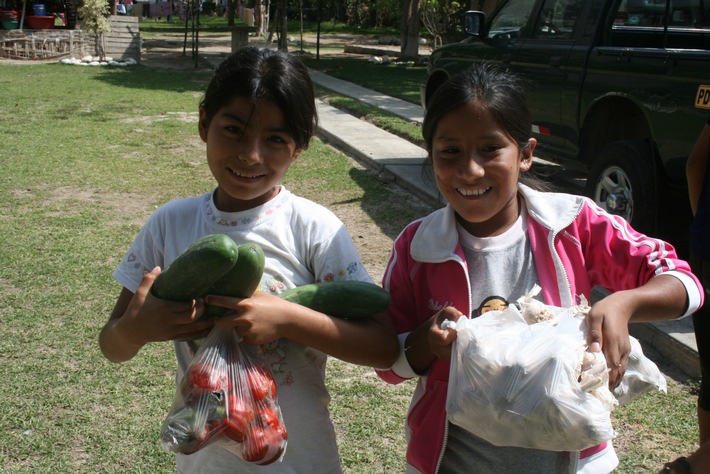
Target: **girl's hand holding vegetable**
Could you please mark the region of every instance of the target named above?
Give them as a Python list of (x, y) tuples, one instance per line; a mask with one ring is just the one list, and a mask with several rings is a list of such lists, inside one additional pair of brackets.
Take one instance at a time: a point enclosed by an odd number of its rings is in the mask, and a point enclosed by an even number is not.
[(436, 359), (450, 360), (452, 345), (457, 336), (457, 331), (449, 329), (442, 329), (441, 325), (444, 320), (456, 321), (464, 315), (454, 307), (447, 307), (440, 311), (422, 324), (419, 328), (410, 333), (405, 342), (405, 351), (410, 365), (415, 372), (422, 374), (426, 372)]
[(151, 295), (150, 289), (155, 279), (161, 271), (158, 266), (144, 276), (138, 289), (121, 319), (121, 325), (126, 328), (125, 332), (132, 335), (135, 340), (144, 344), (150, 342), (182, 339), (205, 336), (214, 325), (214, 320), (206, 319), (201, 319), (204, 308), (204, 302), (200, 300), (188, 302), (180, 302), (164, 300)]
[(294, 309), (294, 304), (277, 297), (261, 291), (257, 291), (249, 298), (241, 298), (213, 295), (208, 295), (204, 301), (208, 304), (231, 309), (231, 312), (219, 318), (217, 324), (223, 327), (233, 327), (238, 335), (247, 343), (257, 345), (267, 344), (283, 337), (287, 337), (287, 326), (294, 320), (288, 316)]
[(145, 274), (135, 294), (124, 288), (115, 306), (109, 322), (103, 329), (100, 335), (100, 343), (108, 359), (116, 362), (129, 360), (148, 342), (188, 339), (205, 336), (214, 325), (214, 319), (200, 319), (204, 310), (204, 302), (200, 300), (189, 302), (177, 302), (159, 299), (151, 294), (150, 289), (155, 279), (160, 274), (161, 268), (157, 267)]

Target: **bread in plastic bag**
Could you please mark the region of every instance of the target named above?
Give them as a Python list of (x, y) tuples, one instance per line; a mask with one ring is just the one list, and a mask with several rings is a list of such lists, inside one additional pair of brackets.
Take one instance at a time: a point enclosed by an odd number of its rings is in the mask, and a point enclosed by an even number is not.
[(447, 401), (447, 411), (449, 420), (495, 445), (524, 447), (554, 451), (577, 451), (601, 444), (615, 437), (611, 421), (611, 411), (620, 403), (625, 403), (654, 388), (666, 391), (665, 379), (653, 362), (644, 357), (639, 342), (632, 338), (628, 369), (615, 393), (619, 401), (608, 388), (608, 369), (602, 352), (591, 353), (587, 349), (587, 326), (585, 318), (589, 308), (586, 304), (566, 309), (544, 305), (528, 296), (519, 300), (520, 310), (513, 305), (504, 311), (491, 311), (475, 319), (461, 318), (452, 325), (459, 333), (453, 347)]
[(191, 454), (214, 442), (237, 443), (237, 453), (246, 461), (263, 465), (282, 460), (287, 444), (287, 432), (276, 396), (276, 385), (271, 372), (266, 364), (242, 350), (238, 336), (233, 329), (216, 326), (205, 339), (190, 364), (177, 389), (172, 406), (161, 428), (161, 443), (166, 450), (177, 453)]

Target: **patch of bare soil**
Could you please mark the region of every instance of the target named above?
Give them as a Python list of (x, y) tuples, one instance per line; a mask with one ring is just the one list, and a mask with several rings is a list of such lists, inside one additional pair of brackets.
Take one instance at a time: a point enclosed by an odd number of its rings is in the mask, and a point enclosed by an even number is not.
[[(212, 33), (199, 36), (196, 40), (181, 33), (172, 32), (144, 38), (141, 53), (141, 64), (156, 68), (174, 70), (210, 70), (231, 52), (231, 37), (230, 33), (218, 34)], [(289, 51), (298, 54), (316, 54), (316, 50), (322, 56), (369, 56), (369, 54), (346, 53), (346, 47), (356, 45), (374, 47), (394, 55), (399, 49), (392, 38), (378, 38), (366, 35), (331, 33), (324, 33), (319, 36), (311, 33), (303, 34), (295, 33), (289, 36)], [(276, 42), (250, 35), (249, 46), (276, 48)]]

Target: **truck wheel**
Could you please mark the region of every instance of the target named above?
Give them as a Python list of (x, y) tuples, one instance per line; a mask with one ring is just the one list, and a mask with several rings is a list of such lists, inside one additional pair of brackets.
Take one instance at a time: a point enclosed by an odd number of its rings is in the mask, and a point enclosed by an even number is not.
[(587, 182), (586, 192), (597, 204), (611, 214), (619, 215), (626, 219), (635, 229), (641, 232), (651, 234), (655, 232), (655, 227), (657, 208), (657, 166), (654, 152), (645, 141), (619, 141), (607, 145), (598, 153), (591, 167)]

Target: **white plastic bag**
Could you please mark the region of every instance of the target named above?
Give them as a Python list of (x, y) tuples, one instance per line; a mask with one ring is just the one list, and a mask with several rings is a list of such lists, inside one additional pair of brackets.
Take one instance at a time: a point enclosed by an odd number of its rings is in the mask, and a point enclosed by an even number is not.
[[(550, 319), (529, 325), (516, 307), (512, 305), (503, 312), (492, 311), (474, 319), (458, 319), (457, 324), (458, 336), (453, 348), (447, 403), (447, 409), (449, 420), (495, 445), (524, 447), (555, 451), (577, 451), (600, 444), (614, 437), (608, 402), (583, 389), (578, 379), (586, 345), (586, 321), (577, 311), (552, 308), (554, 316)], [(592, 382), (596, 389), (608, 385), (608, 372), (604, 361), (594, 356), (593, 367), (603, 363), (603, 369), (593, 371), (599, 379)]]
[(600, 444), (615, 437), (609, 413), (617, 406), (626, 403), (655, 388), (666, 392), (666, 380), (656, 365), (644, 355), (638, 341), (630, 336), (631, 349), (628, 366), (620, 384), (612, 393), (608, 387), (608, 369), (602, 352), (587, 352), (587, 326), (585, 317), (589, 310), (584, 301), (578, 307), (562, 308), (548, 306), (534, 300), (533, 293), (518, 300), (522, 313), (513, 305), (503, 312), (492, 311), (474, 319), (462, 318), (452, 325), (459, 333), (453, 348), (447, 402), (449, 420), (495, 445), (524, 447), (556, 451), (577, 451)]

